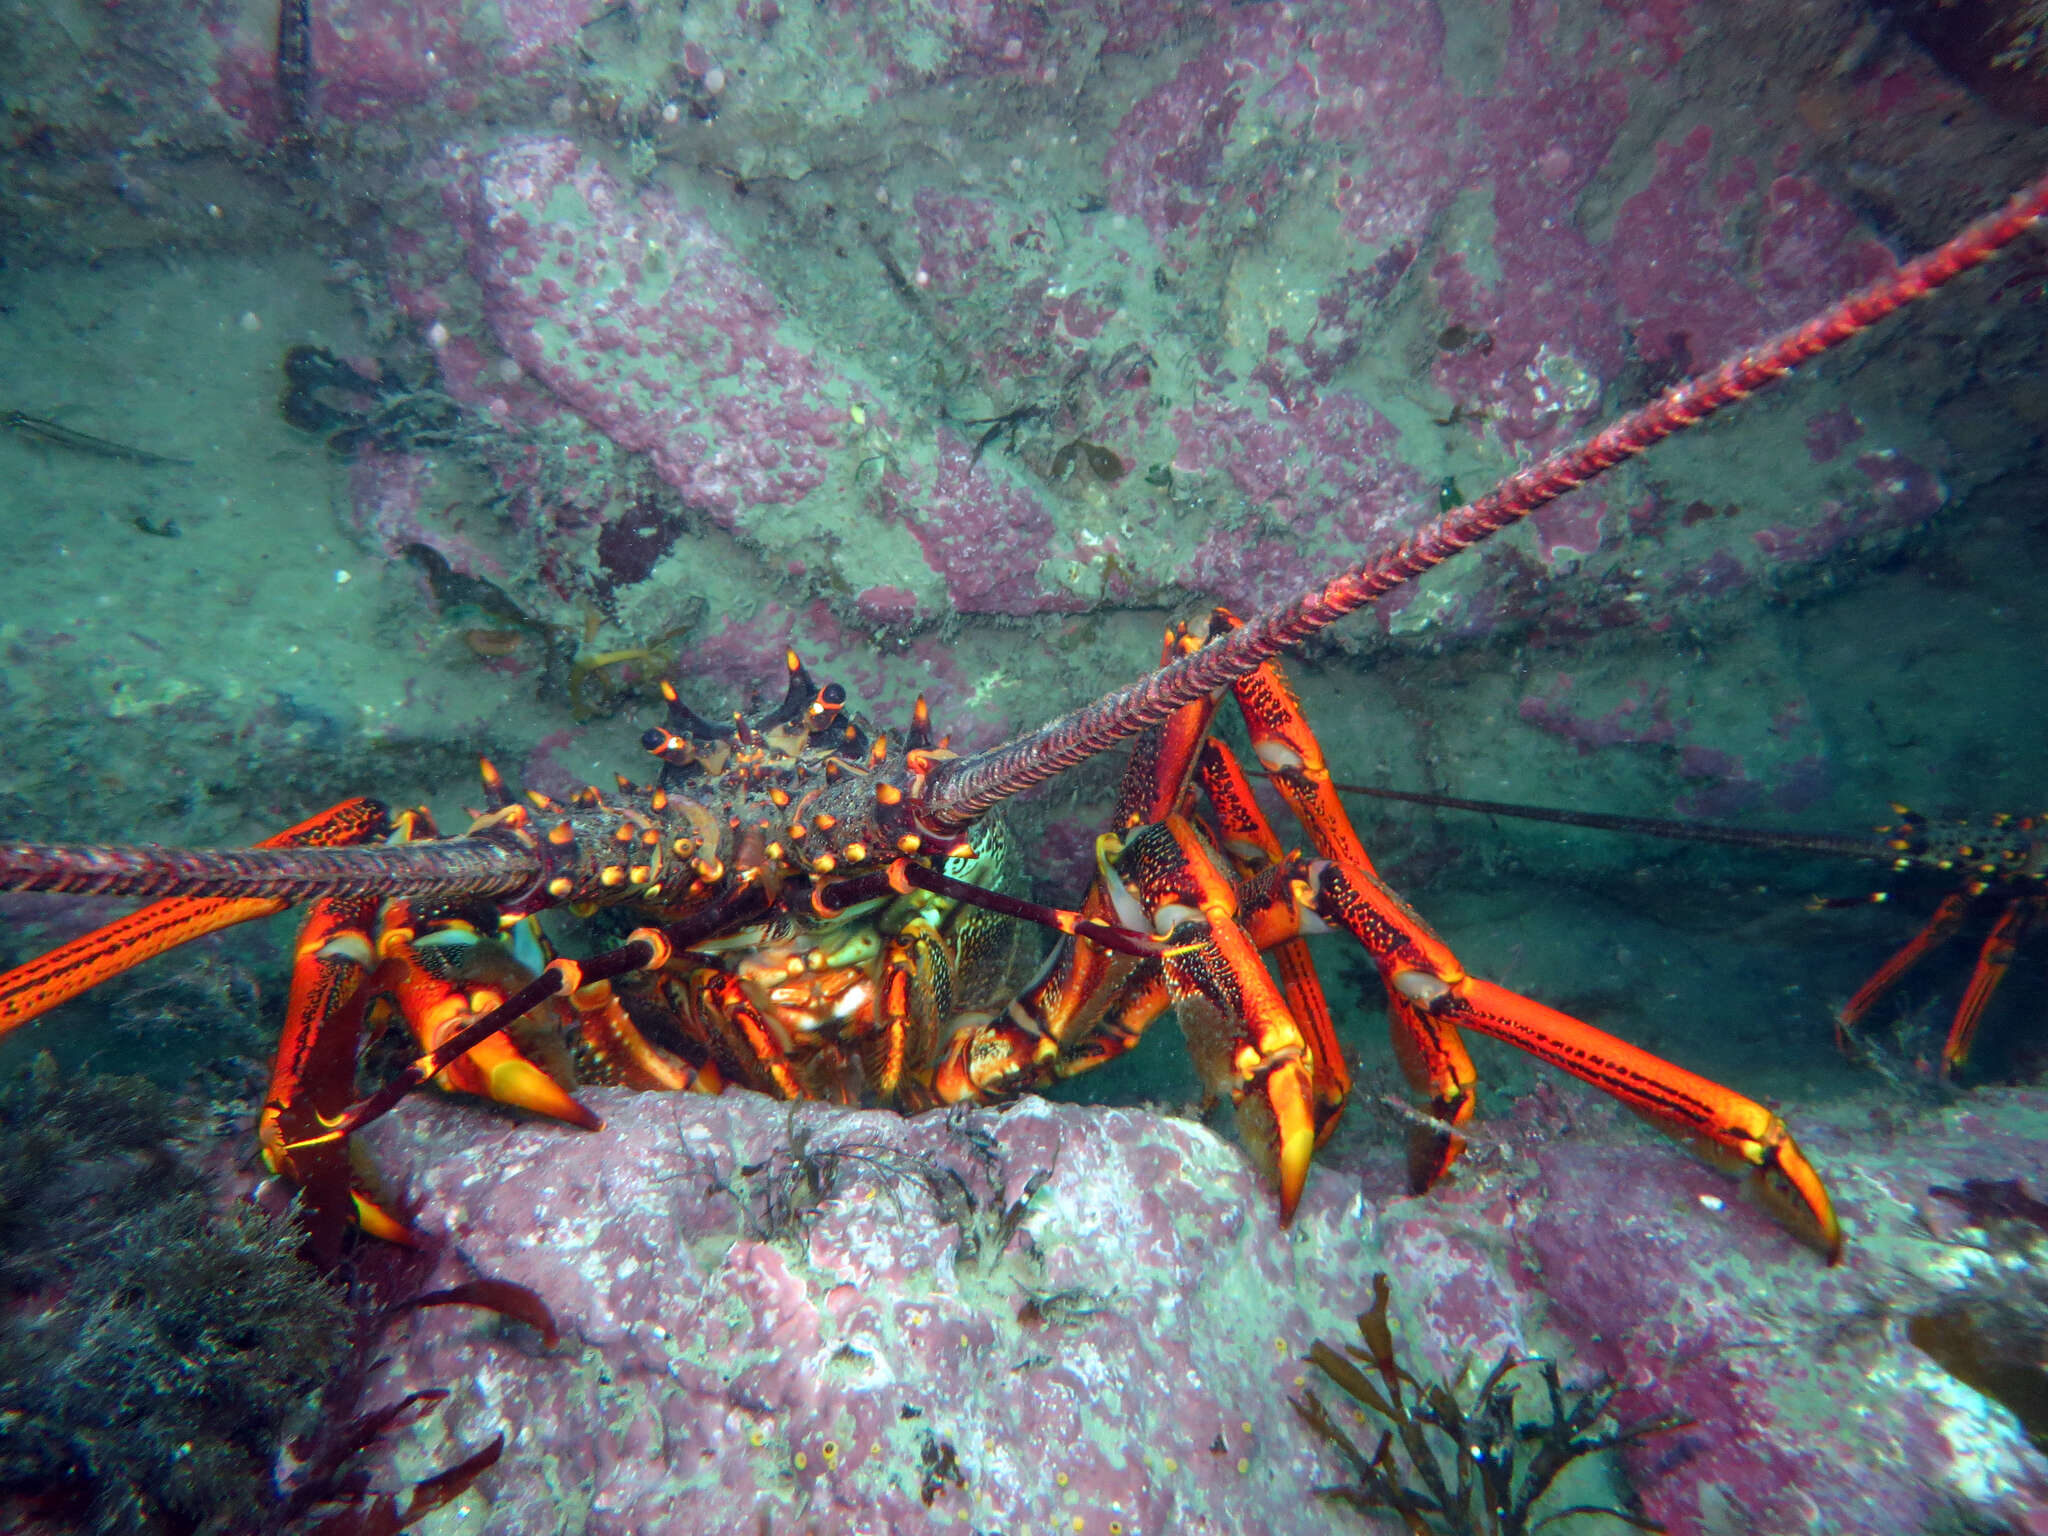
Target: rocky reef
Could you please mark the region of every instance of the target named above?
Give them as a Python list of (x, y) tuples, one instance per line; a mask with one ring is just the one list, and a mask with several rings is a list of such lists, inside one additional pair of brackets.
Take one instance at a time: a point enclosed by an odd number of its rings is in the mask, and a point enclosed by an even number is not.
[(2037, 1529), (2048, 1516), (2048, 1466), (2013, 1411), (1965, 1385), (1920, 1344), (1935, 1317), (2046, 1316), (2039, 1228), (1928, 1193), (2041, 1165), (2048, 1109), (2039, 1093), (1986, 1092), (1962, 1107), (1908, 1113), (1874, 1099), (1796, 1111), (1801, 1136), (1834, 1184), (1852, 1237), (1845, 1266), (1827, 1271), (1711, 1173), (1577, 1089), (1539, 1091), (1483, 1131), (1451, 1186), (1421, 1199), (1399, 1193), (1399, 1152), (1366, 1136), (1317, 1168), (1289, 1231), (1236, 1152), (1198, 1124), (1142, 1110), (1024, 1104), (911, 1119), (760, 1099), (601, 1095), (605, 1132), (497, 1125), (454, 1107), (418, 1104), (376, 1134), (381, 1163), (412, 1178), (423, 1228), (447, 1243), (436, 1283), (492, 1274), (534, 1288), (556, 1314), (564, 1342), (545, 1353), (525, 1331), (465, 1314), (420, 1314), (393, 1338), (385, 1388), (454, 1387), (450, 1408), (396, 1455), (393, 1471), (414, 1477), (502, 1429), (508, 1448), (495, 1479), (470, 1492), (465, 1529), (518, 1532), (1053, 1530), (1104, 1533), (1371, 1530), (1362, 1518), (1315, 1495), (1348, 1470), (1297, 1418), (1289, 1400), (1325, 1383), (1306, 1357), (1315, 1341), (1350, 1336), (1376, 1270), (1390, 1274), (1404, 1365), (1423, 1379), (1473, 1385), (1506, 1351), (1552, 1359), (1569, 1386), (1611, 1380), (1618, 1421), (1685, 1420), (1591, 1467), (1561, 1503), (1623, 1503), (1681, 1536), (1743, 1530), (1867, 1536), (1948, 1529)]

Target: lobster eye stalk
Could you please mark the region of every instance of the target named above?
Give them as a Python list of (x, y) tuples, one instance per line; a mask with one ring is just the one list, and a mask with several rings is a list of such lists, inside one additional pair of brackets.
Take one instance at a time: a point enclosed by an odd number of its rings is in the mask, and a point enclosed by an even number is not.
[(1946, 243), (1815, 316), (1669, 391), (1597, 433), (1504, 480), (1482, 498), (1433, 520), (1390, 551), (1374, 556), (1141, 680), (998, 747), (937, 765), (919, 808), (920, 818), (937, 827), (962, 831), (1000, 802), (1061, 773), (1162, 721), (1178, 709), (1247, 675), (1267, 661), (1635, 455), (1739, 401), (1989, 260), (2048, 215), (2048, 176), (2043, 176), (2000, 210), (1977, 221)]

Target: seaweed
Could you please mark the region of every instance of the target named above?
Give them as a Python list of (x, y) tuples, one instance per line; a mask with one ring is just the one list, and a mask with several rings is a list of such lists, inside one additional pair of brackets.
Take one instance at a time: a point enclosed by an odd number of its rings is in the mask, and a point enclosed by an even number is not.
[(372, 376), (323, 347), (298, 343), (285, 352), (282, 365), (286, 380), (279, 399), (280, 414), (289, 425), (309, 433), (324, 434), (329, 452), (338, 459), (350, 459), (365, 447), (387, 452), (454, 446), (472, 435), (459, 404), (428, 383), (414, 387), (395, 375)]
[[(377, 1360), (377, 1343), (390, 1319), (415, 1307), (480, 1306), (536, 1328), (551, 1347), (556, 1329), (541, 1299), (520, 1287), (487, 1279), (419, 1295), (424, 1257), (406, 1249), (356, 1251), (348, 1284), (303, 1260), (298, 1223), (244, 1204), (222, 1208), (210, 1177), (180, 1143), (191, 1128), (167, 1094), (145, 1079), (107, 1076), (64, 1079), (47, 1053), (0, 1093), (0, 1528), (13, 1530), (17, 1514), (39, 1530), (146, 1536), (310, 1530), (314, 1536), (389, 1536), (456, 1498), (499, 1458), (503, 1437), (399, 1494), (372, 1492), (356, 1459), (384, 1433), (447, 1395), (430, 1391), (348, 1418)], [(278, 1469), (289, 1462), (291, 1487), (279, 1487)]]
[(96, 1532), (252, 1530), (275, 1501), (271, 1467), (290, 1434), (311, 1424), (348, 1333), (351, 1312), (341, 1291), (295, 1257), (301, 1236), (293, 1223), (246, 1207), (216, 1210), (203, 1177), (172, 1144), (182, 1127), (166, 1095), (141, 1079), (101, 1077), (65, 1082), (46, 1056), (0, 1094), (0, 1398), (0, 1491), (36, 1501), (80, 1529)]
[[(1637, 1529), (1658, 1532), (1664, 1528), (1633, 1514), (1605, 1506), (1575, 1505), (1531, 1519), (1536, 1505), (1572, 1462), (1683, 1426), (1686, 1420), (1670, 1417), (1600, 1431), (1596, 1428), (1618, 1389), (1606, 1381), (1567, 1391), (1553, 1361), (1505, 1352), (1468, 1402), (1462, 1404), (1446, 1382), (1426, 1386), (1397, 1363), (1388, 1315), (1390, 1289), (1385, 1274), (1376, 1274), (1373, 1305), (1357, 1319), (1364, 1346), (1339, 1349), (1317, 1340), (1308, 1358), (1346, 1394), (1388, 1423), (1370, 1454), (1360, 1448), (1311, 1389), (1292, 1403), (1309, 1429), (1334, 1446), (1353, 1474), (1353, 1482), (1317, 1490), (1362, 1512), (1388, 1509), (1398, 1515), (1410, 1536), (1519, 1536), (1574, 1516), (1606, 1517)], [(1547, 1400), (1548, 1422), (1522, 1422), (1517, 1415), (1515, 1372), (1532, 1367), (1540, 1374)], [(1378, 1385), (1355, 1362), (1367, 1362), (1380, 1379)]]

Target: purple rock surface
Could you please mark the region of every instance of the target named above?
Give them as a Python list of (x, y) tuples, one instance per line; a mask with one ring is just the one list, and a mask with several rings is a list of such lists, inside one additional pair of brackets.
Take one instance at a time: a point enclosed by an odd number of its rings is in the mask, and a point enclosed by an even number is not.
[(1483, 1371), (1505, 1348), (1556, 1358), (1568, 1384), (1612, 1377), (1622, 1420), (1681, 1414), (1693, 1423), (1646, 1440), (1559, 1498), (1605, 1503), (1624, 1476), (1645, 1514), (1682, 1536), (1734, 1531), (1895, 1536), (1954, 1508), (2010, 1530), (2048, 1529), (2048, 1465), (2007, 1412), (1950, 1377), (1904, 1337), (1911, 1314), (2004, 1284), (1980, 1234), (1934, 1214), (1927, 1188), (2039, 1166), (2048, 1148), (2048, 1098), (2012, 1091), (1917, 1115), (1863, 1102), (1794, 1117), (1800, 1136), (1831, 1181), (1851, 1234), (1847, 1263), (1831, 1271), (1737, 1198), (1729, 1184), (1581, 1091), (1542, 1088), (1484, 1131), (1451, 1186), (1425, 1198), (1398, 1195), (1398, 1151), (1361, 1146), (1318, 1165), (1290, 1232), (1235, 1150), (1198, 1125), (1141, 1110), (1023, 1103), (912, 1119), (730, 1094), (714, 1099), (598, 1094), (603, 1133), (504, 1123), (448, 1104), (416, 1104), (376, 1134), (379, 1164), (410, 1179), (424, 1229), (446, 1246), (436, 1284), (489, 1275), (533, 1287), (553, 1309), (565, 1342), (547, 1354), (513, 1326), (437, 1308), (398, 1325), (379, 1394), (446, 1385), (450, 1405), (391, 1450), (392, 1475), (419, 1476), (504, 1429), (504, 1461), (464, 1502), (461, 1528), (511, 1532), (1059, 1530), (1065, 1532), (1317, 1532), (1364, 1527), (1311, 1492), (1340, 1476), (1287, 1404), (1316, 1373), (1301, 1358), (1313, 1339), (1346, 1340), (1375, 1270), (1391, 1275), (1402, 1358), (1420, 1375)]

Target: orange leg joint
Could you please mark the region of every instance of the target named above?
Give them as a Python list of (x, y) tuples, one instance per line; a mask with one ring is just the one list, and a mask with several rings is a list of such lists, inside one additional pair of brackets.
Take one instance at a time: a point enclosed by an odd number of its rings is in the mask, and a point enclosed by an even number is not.
[(1469, 1028), (1503, 1041), (1597, 1087), (1720, 1167), (1747, 1175), (1754, 1195), (1780, 1223), (1832, 1263), (1839, 1261), (1843, 1238), (1826, 1189), (1778, 1116), (1748, 1098), (1556, 1010), (1465, 972), (1451, 952), (1378, 882), (1333, 864), (1317, 868), (1316, 909), (1328, 922), (1351, 932), (1374, 953), (1389, 988), (1420, 1016), (1421, 1025), (1446, 1024)]

